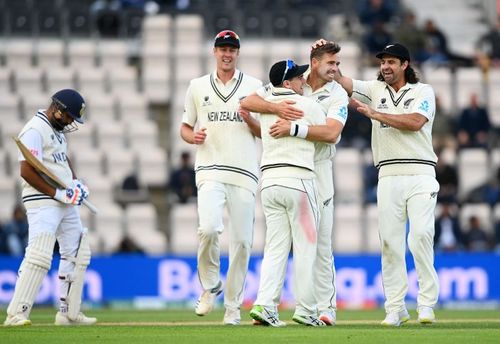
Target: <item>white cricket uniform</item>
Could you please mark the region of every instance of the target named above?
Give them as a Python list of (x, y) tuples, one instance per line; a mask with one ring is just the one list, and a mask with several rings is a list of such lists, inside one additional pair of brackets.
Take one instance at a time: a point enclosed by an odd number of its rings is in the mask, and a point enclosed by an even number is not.
[[(294, 137), (274, 138), (269, 135), (269, 128), (277, 119), (277, 115), (267, 114), (260, 117), (263, 150), (261, 164), (262, 176), (261, 195), (267, 230), (258, 295), (254, 304), (274, 308), (279, 304), (290, 249), (293, 245), (294, 287), (296, 302), (296, 314), (305, 316), (310, 315), (316, 316), (316, 306), (313, 287), (313, 268), (316, 256), (317, 244), (317, 228), (319, 221), (319, 211), (317, 203), (317, 191), (315, 182), (314, 163), (315, 147), (313, 142)], [(285, 88), (273, 88), (272, 93), (266, 100), (272, 102), (278, 102), (288, 99), (296, 101), (295, 106), (304, 111), (304, 117), (296, 122), (307, 125), (325, 124), (325, 120), (322, 110), (316, 103)]]
[(369, 105), (380, 112), (391, 114), (419, 113), (429, 119), (419, 131), (399, 130), (372, 120), (372, 145), (374, 165), (379, 169), (379, 180), (377, 193), (378, 203), (379, 232), (381, 244), (383, 285), (386, 299), (385, 307), (387, 313), (402, 311), (405, 307), (404, 300), (408, 287), (405, 259), (406, 224), (408, 219), (410, 224), (408, 245), (414, 259), (419, 281), (418, 305), (434, 307), (438, 299), (439, 287), (437, 275), (433, 265), (434, 257), (433, 245), (434, 229), (434, 215), (439, 185), (435, 178), (435, 166), (438, 159), (433, 150), (431, 133), (435, 112), (435, 95), (431, 86), (423, 83), (407, 84), (397, 92), (384, 82), (375, 80), (371, 81), (353, 80), (353, 97)]
[[(320, 220), (318, 229), (317, 258), (314, 268), (315, 275), (314, 280), (315, 295), (319, 312), (336, 309), (335, 267), (332, 252), (332, 232), (334, 217), (334, 193), (332, 160), (336, 152), (336, 145), (322, 142), (316, 142), (315, 169), (319, 198)], [(348, 115), (348, 94), (337, 82), (333, 81), (314, 91), (307, 83), (304, 87), (304, 95), (318, 103), (327, 119), (333, 119), (345, 125)], [(269, 95), (271, 86), (267, 85), (257, 91), (258, 95), (264, 98)], [(307, 79), (310, 70), (303, 75)], [(339, 137), (336, 143), (340, 141)]]
[(257, 154), (255, 138), (246, 124), (238, 113), (239, 100), (252, 93), (261, 86), (262, 82), (237, 70), (232, 79), (224, 85), (217, 76), (217, 71), (191, 81), (185, 99), (185, 111), (183, 115), (183, 122), (193, 127), (207, 128), (205, 143), (197, 146), (195, 166), (198, 195), (199, 235), (198, 262), (198, 273), (202, 287), (206, 290), (216, 287), (220, 280), (220, 253), (218, 236), (224, 229), (223, 219), (224, 205), (228, 210), (230, 231), (229, 250), (229, 264), (224, 295), (225, 308), (239, 308), (243, 300), (244, 281), (246, 277), (253, 238), (253, 227), (255, 215), (255, 195), (258, 183), (258, 171)]
[[(56, 236), (59, 246), (60, 257), (75, 257), (83, 230), (78, 207), (59, 202), (47, 195), (41, 193), (23, 180), (22, 185), (22, 199), (27, 212), (29, 227), (29, 235), (28, 250), (36, 237), (44, 233), (50, 233)], [(51, 171), (62, 181), (67, 184), (72, 184), (72, 173), (67, 160), (67, 146), (65, 134), (54, 130), (43, 110), (39, 110), (37, 114), (26, 124), (19, 134), (19, 138), (28, 149)], [(60, 296), (65, 299), (68, 293), (69, 283), (65, 278), (74, 271), (74, 263), (65, 259), (61, 259), (58, 272), (61, 279)], [(19, 153), (18, 161), (25, 160), (21, 153)], [(19, 272), (22, 273), (22, 264)]]

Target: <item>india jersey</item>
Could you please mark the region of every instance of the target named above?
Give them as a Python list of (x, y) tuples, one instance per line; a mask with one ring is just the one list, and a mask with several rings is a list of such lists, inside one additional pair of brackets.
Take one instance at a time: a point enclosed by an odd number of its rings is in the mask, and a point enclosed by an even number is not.
[[(23, 134), (32, 129), (40, 134), (42, 142), (42, 152), (33, 151), (31, 146), (27, 148), (52, 172), (63, 182), (68, 185), (72, 183), (72, 172), (69, 165), (67, 157), (67, 144), (66, 139), (63, 133), (54, 130), (47, 117), (43, 111), (38, 111), (38, 113), (24, 126), (19, 135), (20, 140), (24, 143), (23, 138)], [(38, 191), (25, 181), (23, 179), (22, 184), (22, 200), (26, 208), (31, 208), (50, 205), (51, 206), (65, 206), (51, 197)]]
[(225, 85), (217, 78), (216, 72), (204, 76), (191, 81), (186, 95), (183, 122), (193, 127), (206, 128), (207, 136), (205, 142), (197, 147), (195, 166), (197, 185), (206, 180), (218, 181), (240, 186), (255, 192), (258, 184), (258, 169), (257, 154), (255, 138), (238, 112), (239, 100), (252, 93), (263, 84), (260, 81), (236, 70), (232, 80)]
[(353, 97), (367, 104), (378, 112), (390, 114), (401, 114), (418, 113), (429, 119), (419, 131), (399, 130), (377, 121), (372, 120), (372, 145), (374, 164), (379, 170), (379, 177), (390, 175), (413, 175), (422, 174), (435, 176), (435, 168), (437, 157), (433, 150), (432, 141), (432, 128), (435, 112), (435, 95), (431, 86), (423, 83), (412, 84), (408, 83), (397, 92), (384, 82), (376, 80), (370, 81), (353, 80)]

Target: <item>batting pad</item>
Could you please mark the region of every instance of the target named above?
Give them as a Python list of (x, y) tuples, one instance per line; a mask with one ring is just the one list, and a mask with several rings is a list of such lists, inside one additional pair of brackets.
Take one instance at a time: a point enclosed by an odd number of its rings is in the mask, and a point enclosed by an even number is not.
[(44, 232), (35, 237), (27, 248), (24, 260), (21, 266), (21, 270), (17, 281), (13, 298), (6, 312), (10, 315), (14, 315), (19, 313), (23, 313), (28, 317), (37, 294), (44, 278), (51, 265), (54, 246), (56, 239), (53, 233)]
[(76, 256), (73, 260), (75, 264), (74, 271), (70, 276), (68, 276), (70, 284), (67, 299), (68, 309), (68, 313), (67, 315), (70, 320), (76, 321), (77, 318), (80, 311), (81, 299), (83, 289), (85, 273), (91, 259), (91, 252), (86, 227), (81, 235), (79, 247)]

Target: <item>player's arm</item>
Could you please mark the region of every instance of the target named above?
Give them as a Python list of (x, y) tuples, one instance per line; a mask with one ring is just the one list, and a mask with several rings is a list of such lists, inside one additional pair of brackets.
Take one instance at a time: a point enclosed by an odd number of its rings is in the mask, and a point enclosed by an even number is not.
[(349, 97), (352, 95), (353, 91), (353, 82), (352, 78), (344, 76), (342, 74), (340, 70), (339, 68), (338, 73), (335, 74), (334, 80), (340, 84), (344, 89), (347, 93)]
[(197, 114), (198, 114), (193, 94), (192, 83), (188, 88), (186, 93), (184, 107), (184, 111), (182, 117), (182, 123), (180, 129), (180, 135), (183, 140), (189, 144), (193, 144), (200, 145), (204, 143), (206, 136), (206, 128), (201, 128), (197, 131), (194, 130), (194, 127), (197, 121)]
[(356, 99), (352, 99), (350, 104), (356, 107), (357, 111), (369, 118), (387, 125), (393, 128), (401, 130), (415, 131), (419, 131), (425, 124), (429, 120), (425, 116), (420, 113), (415, 112), (406, 114), (389, 114), (380, 112), (373, 109)]
[(180, 131), (181, 136), (184, 141), (190, 144), (194, 144), (199, 145), (203, 144), (206, 138), (206, 128), (201, 128), (200, 130), (196, 131), (195, 131), (193, 127), (186, 123), (182, 123)]
[[(27, 183), (40, 192), (52, 197), (56, 194), (56, 188), (51, 185), (44, 179), (41, 176), (25, 159), (23, 155), (19, 152), (20, 171), (20, 175)], [(22, 142), (38, 160), (42, 160), (43, 152), (42, 136), (34, 129), (30, 129), (23, 134), (20, 138)]]
[(26, 161), (22, 160), (20, 163), (20, 176), (29, 184), (34, 188), (40, 192), (51, 197), (54, 197), (56, 192), (56, 188), (52, 186), (44, 180), (38, 172)]
[(298, 119), (303, 117), (303, 112), (299, 109), (293, 106), (296, 102), (292, 100), (285, 100), (281, 102), (277, 103), (269, 102), (262, 98), (259, 94), (254, 92), (254, 93), (248, 96), (241, 100), (240, 104), (242, 108), (249, 111), (254, 112), (265, 114), (275, 114), (281, 118), (292, 120)]
[(261, 131), (260, 122), (255, 118), (251, 115), (250, 111), (249, 111), (241, 107), (237, 110), (239, 114), (248, 126), (250, 130), (255, 137), (257, 137), (261, 138)]
[[(305, 138), (310, 141), (317, 141), (329, 143), (333, 143), (337, 142), (337, 140), (343, 129), (344, 125), (340, 122), (334, 119), (328, 118), (325, 125), (312, 125), (308, 126), (307, 134)], [(271, 126), (269, 131), (270, 135), (276, 138), (284, 137), (293, 135), (292, 131), (292, 123), (289, 121), (283, 119), (279, 119)]]

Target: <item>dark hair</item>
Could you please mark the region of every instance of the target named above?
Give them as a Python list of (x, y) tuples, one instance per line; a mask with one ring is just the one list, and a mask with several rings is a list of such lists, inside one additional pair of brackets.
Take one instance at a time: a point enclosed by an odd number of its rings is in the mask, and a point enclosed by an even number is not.
[[(415, 84), (419, 82), (419, 79), (414, 69), (408, 63), (408, 67), (405, 70), (404, 76), (406, 81), (407, 82), (411, 84)], [(377, 80), (382, 81), (384, 81), (384, 79), (381, 72), (379, 71), (377, 78)], [(399, 59), (401, 62), (402, 63), (406, 60), (400, 59)]]
[(339, 45), (335, 42), (329, 42), (325, 44), (312, 49), (310, 55), (310, 61), (314, 58), (321, 58), (324, 54), (328, 53), (329, 54), (337, 54), (341, 49), (340, 45)]

